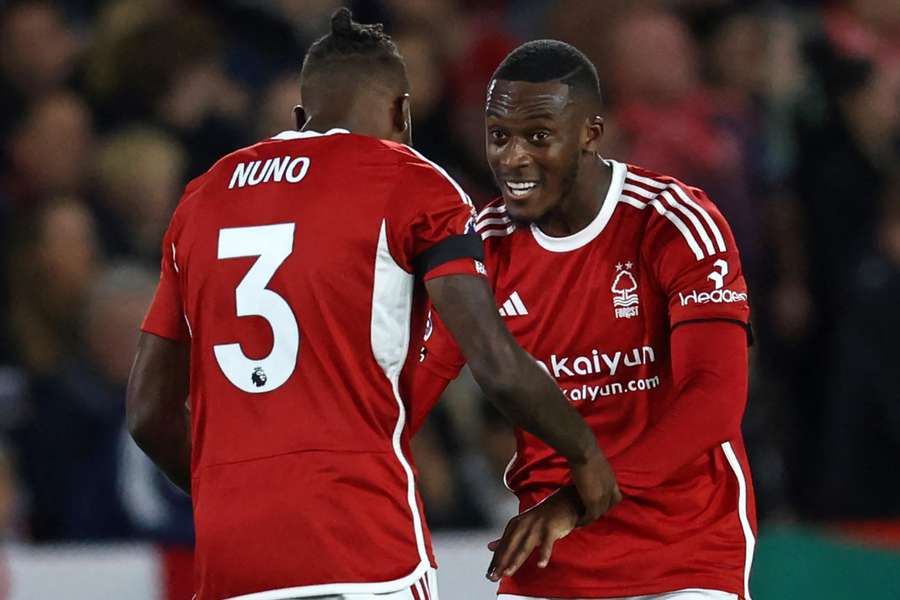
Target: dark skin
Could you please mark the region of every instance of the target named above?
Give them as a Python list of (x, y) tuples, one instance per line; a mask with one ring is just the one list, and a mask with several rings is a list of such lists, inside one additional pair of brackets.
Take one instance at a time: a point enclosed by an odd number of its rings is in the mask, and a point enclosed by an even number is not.
[(137, 445), (152, 459), (168, 478), (187, 494), (191, 492), (191, 442), (190, 417), (186, 403), (189, 387), (190, 343), (166, 339), (152, 334), (141, 332), (138, 347), (127, 387), (126, 398), (126, 413), (129, 430)]
[[(610, 186), (612, 170), (600, 157), (599, 153), (604, 127), (597, 100), (558, 81), (536, 83), (516, 81), (494, 80), (489, 87), (486, 108), (486, 152), (488, 161), (505, 201), (507, 212), (514, 221), (535, 226), (548, 236), (559, 237), (571, 235), (585, 228), (597, 215)], [(582, 508), (577, 493), (570, 487), (559, 490), (539, 505), (511, 519), (502, 537), (488, 544), (494, 554), (487, 576), (496, 582), (502, 576), (512, 576), (535, 549), (539, 549), (538, 567), (547, 567), (554, 543), (588, 521), (580, 518)], [(529, 189), (515, 190), (531, 183), (536, 184)], [(617, 492), (615, 502), (622, 498)]]
[[(596, 102), (575, 92), (568, 85), (557, 82), (530, 83), (495, 80), (489, 88), (486, 111), (486, 153), (489, 164), (506, 203), (508, 213), (512, 219), (537, 226), (547, 235), (557, 237), (570, 235), (586, 227), (597, 214), (610, 185), (612, 169), (598, 157), (604, 128), (603, 120), (597, 113), (599, 107)], [(511, 183), (536, 182), (537, 186), (523, 195), (517, 195), (507, 185)]]
[[(620, 497), (614, 476), (589, 427), (565, 399), (556, 384), (514, 340), (499, 315), (489, 286), (483, 278), (466, 275), (451, 275), (426, 281), (426, 290), (468, 362), (474, 377), (486, 394), (513, 423), (541, 438), (568, 460), (581, 505), (582, 520), (593, 521), (606, 512)], [(188, 493), (190, 488), (190, 431), (186, 424), (185, 399), (188, 393), (189, 345), (142, 333), (128, 388), (127, 406), (129, 429), (136, 441), (168, 476)], [(408, 87), (383, 84), (362, 87), (355, 95), (338, 97), (305, 83), (300, 90), (307, 103), (294, 111), (303, 129), (326, 130), (341, 127), (359, 134), (405, 143), (410, 139)]]

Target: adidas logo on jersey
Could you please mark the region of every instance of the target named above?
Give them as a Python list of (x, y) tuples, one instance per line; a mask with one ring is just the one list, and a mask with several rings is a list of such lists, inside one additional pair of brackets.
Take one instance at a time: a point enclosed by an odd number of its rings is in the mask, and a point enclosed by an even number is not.
[(504, 317), (521, 316), (527, 315), (528, 311), (517, 292), (513, 292), (511, 296), (507, 299), (499, 310), (499, 314)]

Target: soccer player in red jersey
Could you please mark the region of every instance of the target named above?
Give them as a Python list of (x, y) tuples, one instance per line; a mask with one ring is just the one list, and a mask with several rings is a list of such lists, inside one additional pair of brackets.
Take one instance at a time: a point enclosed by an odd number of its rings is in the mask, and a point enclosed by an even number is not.
[[(575, 530), (577, 501), (571, 491), (563, 457), (531, 434), (517, 429), (517, 451), (506, 473), (505, 482), (519, 498), (521, 511), (496, 543), (489, 578), (500, 581), (500, 598), (607, 598), (702, 599), (749, 598), (748, 582), (755, 537), (754, 497), (740, 427), (747, 394), (748, 295), (734, 238), (724, 218), (704, 192), (675, 179), (600, 156), (603, 122), (597, 72), (585, 56), (568, 44), (543, 39), (520, 46), (498, 67), (488, 90), (486, 113), (486, 153), (502, 195), (481, 211), (475, 226), (485, 243), (485, 261), (500, 312), (518, 342), (553, 376), (571, 404), (585, 417), (610, 460), (624, 499), (602, 519)], [(464, 363), (438, 316), (434, 314), (416, 373), (415, 389), (423, 412)]]
[(267, 600), (310, 597), (424, 600), (437, 597), (433, 558), (410, 460), (406, 363), (415, 364), (417, 346), (408, 354), (411, 323), (424, 325), (425, 289), (487, 393), (515, 423), (541, 437), (566, 457), (585, 506), (584, 521), (596, 518), (618, 499), (614, 477), (590, 429), (549, 378), (514, 341), (499, 316), (483, 272), (481, 239), (474, 232), (474, 211), (467, 196), (443, 170), (409, 148), (408, 84), (402, 57), (380, 26), (361, 26), (342, 8), (333, 17), (331, 33), (313, 44), (302, 66), (300, 131), (289, 131), (228, 155), (188, 185), (164, 238), (161, 282), (144, 323), (128, 391), (128, 420), (132, 435), (153, 460), (192, 497), (196, 532), (195, 583), (197, 600)]

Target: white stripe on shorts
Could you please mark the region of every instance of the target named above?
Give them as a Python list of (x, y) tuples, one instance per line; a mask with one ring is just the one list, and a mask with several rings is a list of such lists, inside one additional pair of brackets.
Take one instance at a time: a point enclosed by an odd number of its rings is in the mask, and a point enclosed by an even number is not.
[(307, 600), (439, 600), (437, 588), (437, 583), (436, 570), (432, 568), (427, 570), (424, 575), (413, 583), (410, 587), (394, 592), (379, 594), (370, 594), (366, 593), (323, 596), (304, 599)]
[[(738, 600), (738, 596), (734, 594), (721, 591), (695, 588), (678, 590), (661, 594), (613, 598), (607, 598), (603, 600)], [(557, 600), (555, 599), (544, 598), (507, 594), (500, 594), (497, 600)], [(587, 599), (577, 599), (580, 600), (589, 600)]]

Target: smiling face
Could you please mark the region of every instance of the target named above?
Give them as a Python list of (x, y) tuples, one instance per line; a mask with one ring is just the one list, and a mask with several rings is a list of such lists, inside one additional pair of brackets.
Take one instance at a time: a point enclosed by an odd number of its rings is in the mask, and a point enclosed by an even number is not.
[(486, 111), (486, 153), (489, 164), (506, 203), (508, 213), (513, 220), (528, 222), (537, 221), (553, 210), (571, 194), (577, 176), (581, 157), (599, 137), (599, 131), (590, 127), (587, 106), (572, 96), (572, 87), (557, 81), (536, 83), (519, 81), (494, 80), (489, 88)]

